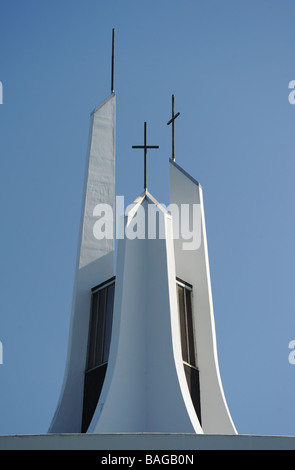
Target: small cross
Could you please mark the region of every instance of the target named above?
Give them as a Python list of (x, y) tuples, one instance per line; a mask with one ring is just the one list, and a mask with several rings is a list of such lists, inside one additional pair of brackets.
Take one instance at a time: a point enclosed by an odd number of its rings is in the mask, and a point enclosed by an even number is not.
[(172, 96), (172, 117), (167, 123), (167, 125), (170, 125), (172, 122), (172, 160), (175, 161), (175, 147), (174, 130), (174, 123), (175, 119), (180, 115), (179, 111), (177, 114), (174, 114), (174, 93)]
[(147, 190), (147, 149), (157, 149), (160, 147), (158, 146), (153, 146), (147, 145), (147, 124), (148, 123), (144, 122), (144, 145), (140, 146), (132, 146), (133, 149), (144, 149), (144, 189)]

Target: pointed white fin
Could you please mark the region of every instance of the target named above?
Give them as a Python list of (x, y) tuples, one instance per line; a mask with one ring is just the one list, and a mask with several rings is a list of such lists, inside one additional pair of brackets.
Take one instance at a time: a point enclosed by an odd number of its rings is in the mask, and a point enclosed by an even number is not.
[(114, 225), (115, 181), (115, 139), (116, 117), (116, 96), (113, 92), (104, 102), (95, 109), (91, 115), (89, 139), (83, 192), (83, 196), (80, 227), (70, 326), (68, 352), (63, 385), (58, 405), (49, 430), (50, 433), (65, 432), (81, 432), (81, 424), (83, 401), (84, 375), (87, 355), (88, 332), (91, 297), (91, 288), (114, 275), (114, 238), (98, 240), (94, 235), (93, 228), (97, 218), (93, 215), (94, 209), (98, 204), (108, 204), (113, 210), (113, 219), (109, 222)]
[(236, 434), (236, 430), (229, 412), (223, 390), (218, 363), (214, 317), (210, 275), (204, 210), (202, 189), (198, 182), (193, 178), (178, 165), (170, 159), (170, 204), (176, 204), (180, 210), (181, 204), (187, 204), (191, 206), (195, 204), (199, 206), (201, 230), (200, 242), (195, 249), (182, 249), (187, 240), (182, 237), (180, 227), (174, 227), (174, 231), (180, 234), (174, 241), (176, 276), (189, 283), (193, 286), (193, 311), (197, 356), (200, 378), (200, 393), (202, 426), (204, 433), (225, 434)]

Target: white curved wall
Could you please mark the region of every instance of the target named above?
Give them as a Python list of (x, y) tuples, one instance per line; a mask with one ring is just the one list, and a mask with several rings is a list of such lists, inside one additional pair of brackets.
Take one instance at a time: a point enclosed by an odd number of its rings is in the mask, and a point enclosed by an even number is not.
[[(119, 239), (114, 311), (113, 318), (113, 328), (108, 367), (100, 399), (88, 432), (98, 433), (109, 432), (169, 432), (202, 433), (189, 393), (182, 363), (179, 331), (171, 216), (160, 209), (159, 214), (165, 229), (165, 239)], [(153, 204), (150, 198), (141, 197), (137, 200), (134, 210), (129, 212), (121, 223), (129, 224), (141, 204), (147, 210), (148, 204)]]
[(91, 116), (88, 148), (83, 193), (81, 217), (71, 315), (68, 351), (63, 385), (56, 411), (49, 429), (49, 433), (64, 432), (81, 432), (85, 364), (86, 362), (91, 296), (91, 288), (114, 275), (114, 239), (107, 239), (97, 240), (93, 233), (93, 227), (96, 220), (93, 216), (94, 207), (100, 203), (107, 203), (114, 208), (115, 192), (115, 134), (116, 112), (116, 96), (114, 92), (99, 106), (94, 110)]
[[(208, 253), (202, 187), (176, 163), (170, 160), (170, 204), (176, 204), (179, 208), (181, 204), (199, 204), (201, 212), (201, 245), (195, 250), (183, 250), (183, 243), (188, 242), (181, 237), (174, 240), (176, 275), (182, 279), (193, 285), (193, 308), (197, 354), (200, 380), (201, 412), (203, 433), (226, 434), (235, 434), (236, 430), (229, 411), (224, 394), (219, 370), (216, 341), (215, 327), (211, 286)], [(175, 232), (179, 227), (174, 227)]]

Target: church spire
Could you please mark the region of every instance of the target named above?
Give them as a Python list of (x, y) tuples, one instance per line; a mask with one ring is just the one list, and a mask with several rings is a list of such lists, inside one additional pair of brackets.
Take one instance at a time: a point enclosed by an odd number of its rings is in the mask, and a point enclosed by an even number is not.
[[(91, 112), (88, 147), (84, 180), (81, 220), (80, 225), (77, 256), (72, 303), (70, 338), (63, 385), (55, 414), (50, 425), (49, 432), (54, 433), (67, 432), (80, 433), (83, 428), (87, 414), (93, 405), (92, 399), (93, 393), (93, 382), (89, 381), (86, 368), (88, 353), (88, 334), (92, 299), (91, 294), (91, 289), (114, 276), (114, 235), (109, 238), (96, 238), (94, 228), (101, 207), (109, 207), (111, 213), (110, 222), (114, 228), (115, 198), (115, 154), (116, 132), (116, 95), (114, 91), (114, 29), (113, 30), (112, 78), (111, 86), (113, 92)], [(102, 380), (100, 375), (98, 380)]]

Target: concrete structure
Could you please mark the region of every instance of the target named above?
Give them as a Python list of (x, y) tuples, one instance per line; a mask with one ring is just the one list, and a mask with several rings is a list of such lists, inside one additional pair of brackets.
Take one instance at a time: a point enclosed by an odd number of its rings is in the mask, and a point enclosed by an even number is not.
[[(172, 216), (146, 191), (135, 202), (132, 208), (126, 213), (123, 221), (125, 229), (131, 224), (141, 207), (144, 218), (145, 230), (144, 239), (119, 239), (112, 338), (108, 368), (100, 399), (90, 427), (89, 432), (203, 432), (195, 412), (189, 392), (182, 363), (178, 317), (172, 224)], [(164, 238), (148, 239), (148, 233), (150, 228), (147, 216), (151, 209), (158, 212), (160, 224), (164, 226)]]
[[(174, 233), (178, 234), (174, 241), (176, 276), (188, 282), (194, 287), (193, 304), (193, 316), (194, 330), (200, 376), (200, 390), (202, 429), (204, 433), (223, 434), (235, 434), (236, 430), (231, 418), (223, 391), (219, 370), (212, 296), (208, 253), (203, 195), (201, 185), (178, 165), (170, 159), (169, 167), (170, 171), (170, 204), (178, 205), (180, 213), (185, 204), (189, 209), (191, 221), (194, 208), (199, 208), (200, 216), (194, 229), (200, 231), (199, 238), (195, 241), (198, 245), (191, 247), (183, 237), (180, 225), (183, 220), (174, 220)], [(190, 246), (185, 250), (186, 244)]]
[[(121, 219), (120, 235), (125, 235), (118, 240), (117, 272), (114, 274), (115, 172), (116, 95), (113, 91), (108, 98), (92, 112), (91, 117), (76, 268), (74, 286), (68, 349), (64, 380), (59, 401), (47, 435), (0, 437), (0, 449), (161, 449), (170, 450), (223, 449), (295, 449), (295, 437), (238, 436), (226, 402), (219, 371), (202, 187), (172, 159), (169, 163), (170, 183), (170, 204), (168, 210), (146, 190), (130, 205)], [(95, 236), (95, 226), (104, 208), (104, 223), (112, 229), (105, 229), (105, 236)], [(188, 230), (191, 221), (194, 230)]]
[[(90, 131), (85, 177), (79, 241), (69, 337), (69, 344), (64, 381), (56, 411), (48, 433), (117, 433), (128, 432), (237, 434), (223, 392), (218, 365), (202, 191), (200, 185), (177, 164), (170, 159), (170, 205), (175, 211), (169, 212), (146, 190), (129, 207), (121, 221), (120, 233), (125, 235), (118, 243), (117, 272), (114, 277), (114, 254), (115, 144), (116, 97), (114, 92), (91, 114)], [(112, 209), (106, 212), (112, 230), (102, 237), (95, 237), (95, 226), (101, 207)], [(198, 239), (189, 242), (183, 230), (184, 223), (194, 219), (196, 208), (200, 213), (193, 231), (199, 233)]]
[(91, 302), (91, 288), (114, 275), (114, 238), (98, 240), (93, 236), (93, 228), (95, 220), (93, 212), (98, 203), (107, 204), (114, 209), (115, 197), (115, 134), (116, 112), (116, 96), (114, 92), (100, 105), (94, 109), (90, 119), (90, 127), (85, 174), (78, 249), (74, 285), (67, 360), (64, 380), (58, 405), (48, 432), (81, 432), (81, 427), (85, 366), (87, 351), (89, 321)]
[[(107, 373), (98, 404), (88, 432), (147, 432), (236, 434), (223, 392), (218, 365), (211, 289), (202, 191), (200, 185), (171, 160), (170, 165), (170, 203), (179, 208), (178, 215), (184, 206), (192, 216), (194, 207), (200, 209), (200, 228), (200, 241), (192, 248), (182, 236), (183, 217), (175, 219), (146, 191), (138, 197), (125, 215), (121, 231), (126, 233), (141, 208), (143, 213), (144, 227), (140, 237), (119, 239), (112, 337)], [(176, 283), (177, 277), (196, 288), (193, 297), (193, 331), (199, 375), (200, 415), (195, 410), (187, 381), (183, 364)], [(154, 234), (154, 238), (149, 238), (151, 209), (158, 214), (159, 227), (163, 227), (163, 233)]]
[(153, 450), (164, 450), (166, 455), (173, 454), (177, 451), (185, 451), (184, 455), (197, 450), (295, 450), (295, 437), (286, 436), (225, 435), (184, 434), (140, 433), (121, 433), (116, 434), (60, 434), (9, 436), (0, 436), (0, 450), (92, 450), (105, 451), (99, 455), (106, 455), (113, 450), (115, 455), (120, 455), (119, 451), (126, 451), (131, 450), (130, 455), (133, 455), (131, 451), (144, 450), (148, 453)]

